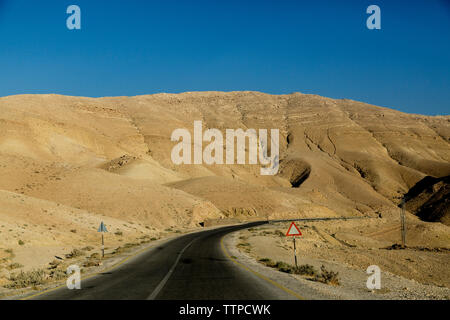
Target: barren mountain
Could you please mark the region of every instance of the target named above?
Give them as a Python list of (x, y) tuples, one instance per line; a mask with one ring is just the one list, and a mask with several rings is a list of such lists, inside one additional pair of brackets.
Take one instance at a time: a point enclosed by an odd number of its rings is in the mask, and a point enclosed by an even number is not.
[[(207, 219), (231, 218), (254, 219), (320, 216), (365, 216), (397, 219), (399, 201), (415, 184), (426, 176), (439, 177), (450, 175), (450, 116), (426, 116), (410, 114), (349, 100), (336, 100), (308, 94), (272, 95), (256, 92), (195, 92), (178, 94), (160, 94), (131, 97), (86, 98), (55, 95), (20, 95), (0, 98), (0, 238), (3, 247), (15, 247), (19, 239), (26, 243), (20, 249), (33, 249), (41, 239), (48, 245), (59, 246), (72, 228), (89, 234), (102, 219), (134, 236), (150, 229), (157, 233), (171, 226), (178, 228), (196, 226)], [(225, 129), (280, 129), (280, 170), (276, 176), (263, 176), (259, 174), (260, 165), (210, 165), (206, 164), (176, 165), (171, 160), (171, 150), (177, 143), (170, 140), (174, 129), (185, 128), (193, 133), (194, 120), (202, 120), (203, 129), (216, 128), (225, 133)], [(88, 241), (86, 237), (75, 236), (79, 244)]]

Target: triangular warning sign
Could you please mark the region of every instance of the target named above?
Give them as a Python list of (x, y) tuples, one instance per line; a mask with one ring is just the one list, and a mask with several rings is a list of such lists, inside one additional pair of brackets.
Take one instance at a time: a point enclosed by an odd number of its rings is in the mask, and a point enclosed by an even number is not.
[(300, 230), (296, 225), (294, 222), (292, 222), (286, 234), (286, 236), (301, 236), (302, 234)]

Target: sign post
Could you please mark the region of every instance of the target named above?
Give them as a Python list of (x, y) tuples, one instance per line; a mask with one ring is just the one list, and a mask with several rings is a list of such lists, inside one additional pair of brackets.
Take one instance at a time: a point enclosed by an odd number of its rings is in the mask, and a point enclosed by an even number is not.
[(286, 234), (286, 236), (291, 236), (293, 237), (294, 251), (294, 256), (295, 266), (297, 269), (298, 265), (297, 260), (296, 241), (296, 236), (301, 236), (302, 234), (300, 230), (296, 225), (294, 222), (292, 222)]
[(102, 258), (104, 258), (104, 250), (105, 252), (104, 245), (104, 232), (108, 232), (106, 228), (106, 225), (102, 222), (104, 221), (102, 221), (98, 229), (98, 232), (100, 232), (102, 236)]
[(296, 238), (294, 235), (293, 239), (294, 247), (294, 253), (295, 263), (295, 267), (298, 268), (297, 259), (296, 243)]

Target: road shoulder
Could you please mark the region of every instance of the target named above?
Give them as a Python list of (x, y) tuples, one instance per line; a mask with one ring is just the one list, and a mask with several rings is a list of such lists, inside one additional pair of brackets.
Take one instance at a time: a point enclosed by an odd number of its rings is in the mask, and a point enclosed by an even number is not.
[[(330, 261), (314, 259), (302, 256), (299, 264), (308, 263), (316, 266), (325, 265), (328, 269), (339, 272), (340, 285), (336, 286), (319, 282), (308, 280), (308, 277), (281, 272), (274, 268), (269, 267), (257, 261), (263, 257), (254, 252), (254, 248), (246, 247), (239, 249), (237, 246), (242, 243), (244, 238), (246, 243), (252, 243), (251, 239), (247, 230), (243, 230), (231, 233), (224, 237), (224, 243), (229, 253), (240, 263), (253, 270), (265, 276), (308, 299), (314, 299), (375, 300), (386, 299), (390, 300), (403, 299), (448, 299), (450, 289), (421, 284), (413, 280), (403, 278), (385, 271), (382, 272), (382, 280), (383, 286), (381, 290), (369, 290), (366, 286), (368, 275), (365, 270), (357, 270), (341, 264)], [(265, 237), (258, 236), (258, 239), (252, 239), (261, 243)], [(265, 225), (260, 227), (263, 230), (269, 226)]]

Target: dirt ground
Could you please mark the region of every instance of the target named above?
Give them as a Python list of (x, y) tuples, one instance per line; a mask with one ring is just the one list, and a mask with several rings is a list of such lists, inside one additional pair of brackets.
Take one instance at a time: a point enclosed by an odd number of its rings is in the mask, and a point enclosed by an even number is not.
[[(377, 292), (386, 294), (385, 298), (390, 299), (416, 298), (421, 299), (450, 299), (450, 270), (448, 266), (450, 262), (450, 253), (447, 227), (442, 225), (431, 225), (415, 220), (408, 220), (410, 229), (407, 234), (407, 241), (408, 247), (404, 249), (391, 249), (393, 244), (399, 243), (400, 235), (398, 224), (377, 219), (360, 219), (362, 220), (302, 222), (296, 222), (303, 235), (296, 240), (298, 265), (308, 264), (319, 270), (323, 264), (328, 269), (338, 273), (342, 287), (349, 287), (361, 292), (365, 291), (367, 277), (366, 270), (370, 265), (376, 265), (381, 269), (382, 279), (382, 288)], [(236, 245), (240, 252), (256, 261), (269, 259), (274, 262), (280, 261), (294, 266), (293, 239), (284, 235), (291, 223), (274, 223), (243, 231), (236, 234)], [(417, 229), (426, 230), (434, 227), (433, 235), (436, 239), (430, 247), (430, 240), (413, 234)], [(404, 295), (409, 291), (410, 295)]]
[[(162, 231), (149, 230), (136, 232), (119, 231), (124, 229), (115, 228), (114, 223), (107, 226), (111, 232), (105, 233), (105, 258), (101, 258), (101, 235), (93, 229), (91, 237), (68, 244), (63, 244), (59, 246), (50, 245), (42, 246), (33, 246), (28, 242), (32, 240), (22, 235), (25, 244), (11, 248), (0, 246), (0, 297), (15, 295), (23, 291), (43, 289), (67, 278), (65, 274), (68, 265), (76, 264), (80, 266), (83, 273), (95, 272), (113, 264), (125, 256), (131, 254), (135, 251), (183, 234), (201, 230), (197, 227), (168, 228)], [(12, 282), (11, 277), (23, 274), (19, 282)], [(38, 276), (38, 279), (33, 279), (39, 272), (43, 272), (42, 276)]]
[[(118, 240), (107, 239), (111, 234), (104, 235), (108, 242), (105, 248), (105, 257), (101, 258), (101, 246), (97, 245), (73, 248), (69, 247), (43, 247), (36, 250), (26, 250), (0, 249), (0, 299), (16, 299), (37, 291), (52, 288), (65, 283), (67, 278), (66, 271), (69, 265), (79, 265), (83, 277), (102, 272), (111, 268), (124, 259), (148, 249), (162, 244), (180, 235), (232, 225), (241, 221), (210, 221), (208, 226), (201, 228), (196, 227), (176, 229), (177, 230), (168, 229), (157, 234), (149, 232), (136, 238), (119, 235), (123, 238)], [(10, 276), (23, 272), (27, 275), (23, 279), (31, 282), (33, 276), (40, 271), (44, 272), (44, 276), (33, 284), (29, 283), (25, 286), (11, 285)]]

